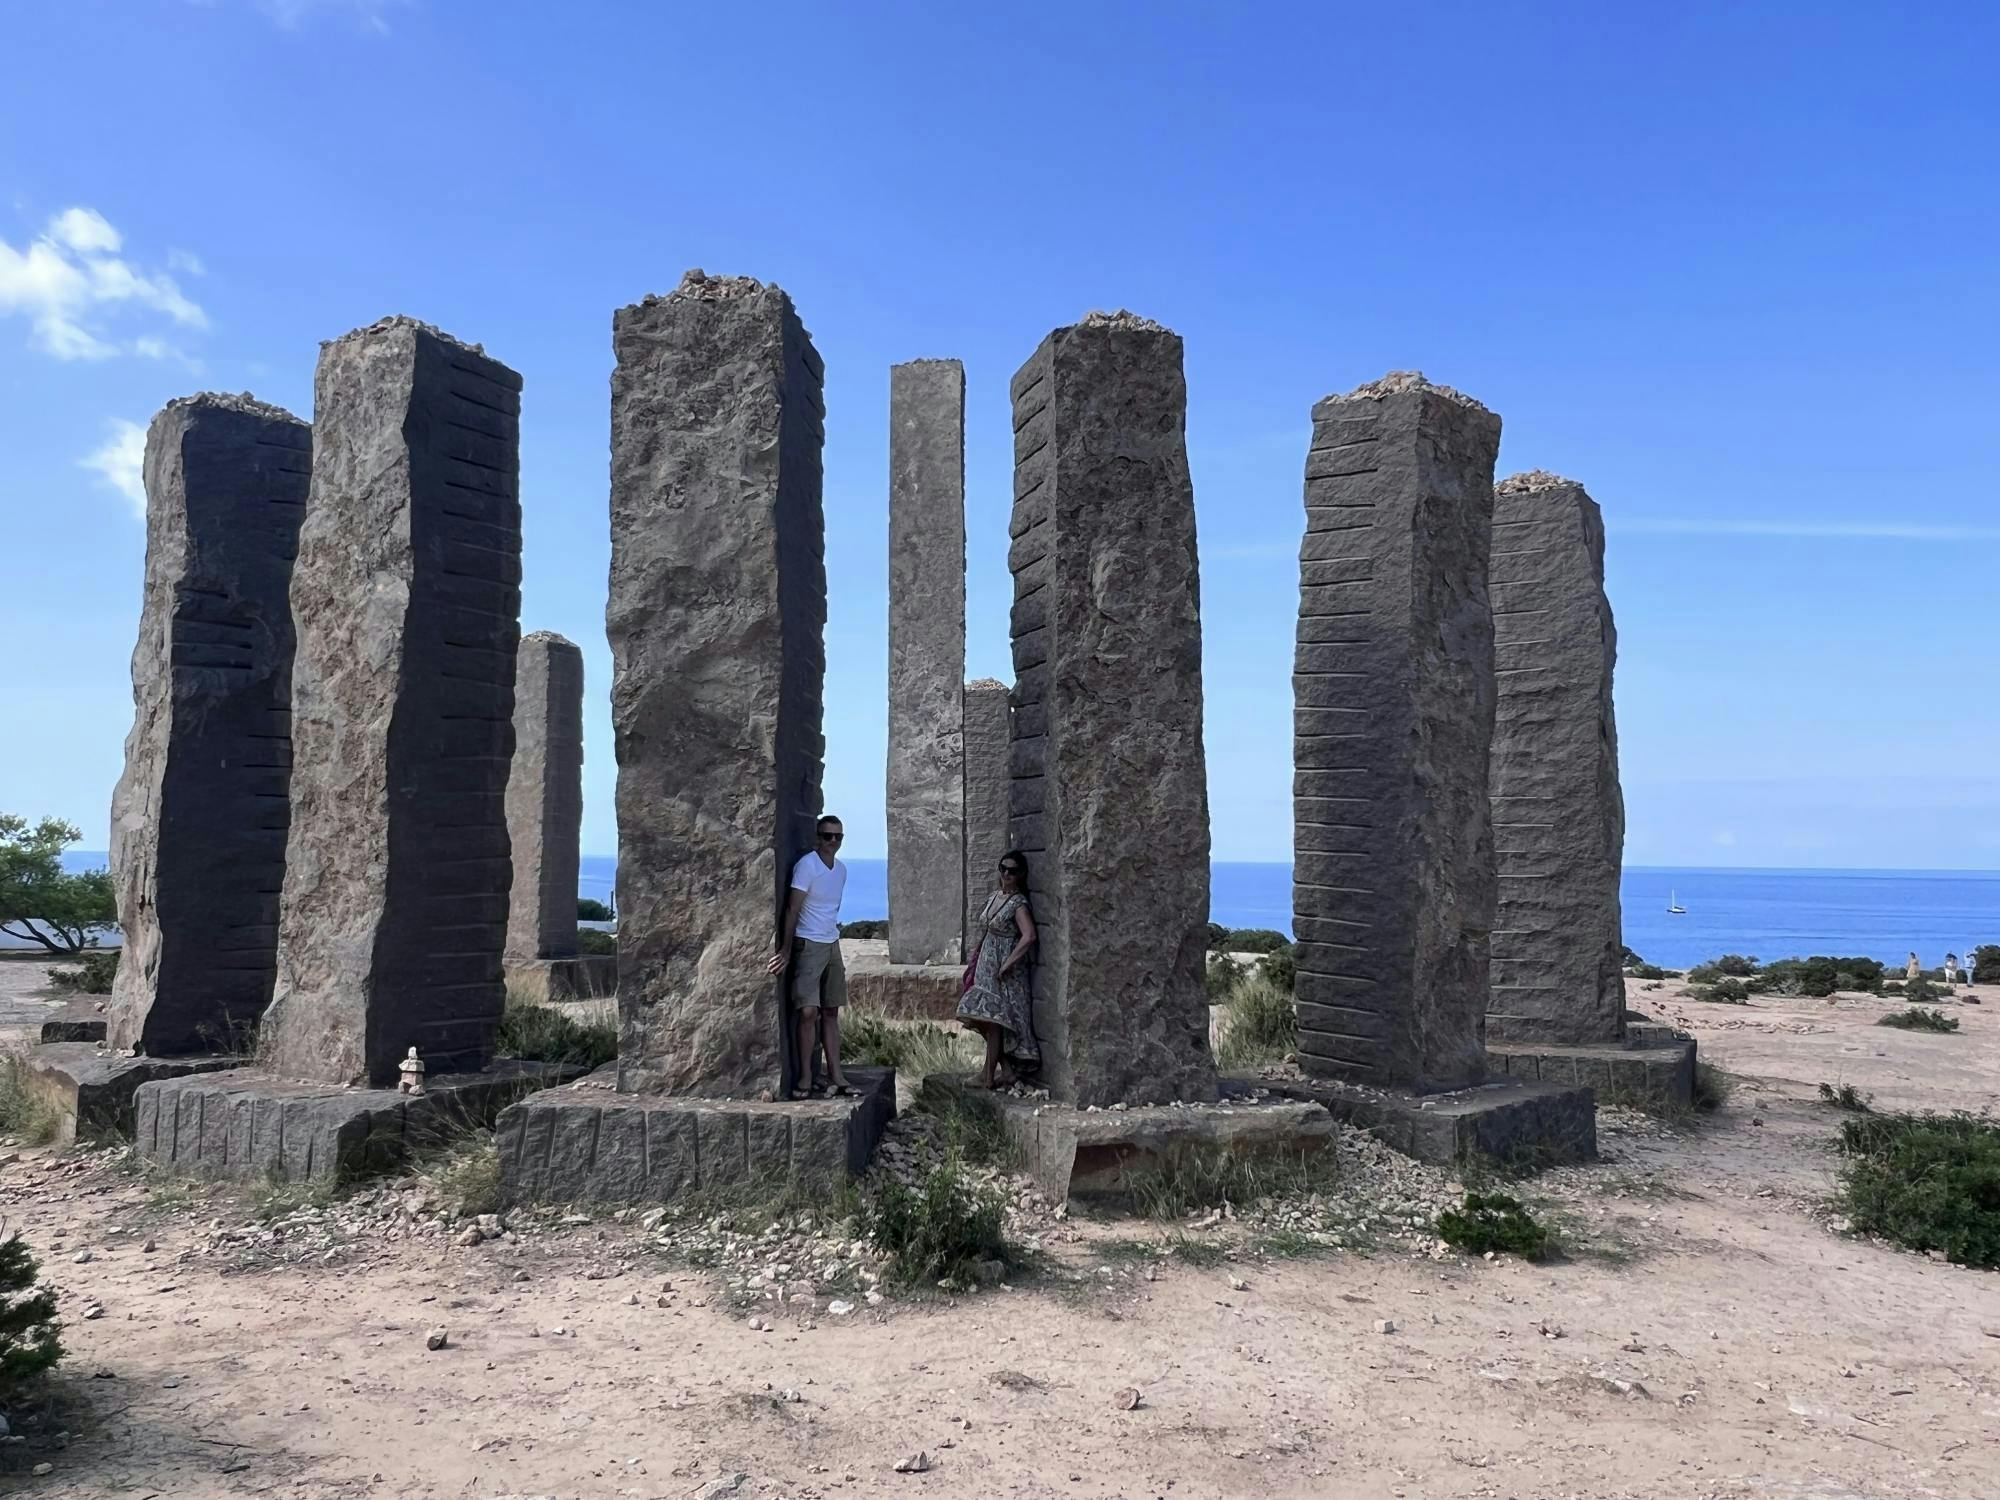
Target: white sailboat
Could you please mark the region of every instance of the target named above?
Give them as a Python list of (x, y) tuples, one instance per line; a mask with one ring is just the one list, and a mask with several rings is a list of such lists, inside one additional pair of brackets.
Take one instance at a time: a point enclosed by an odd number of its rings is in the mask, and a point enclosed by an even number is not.
[(1686, 914), (1686, 908), (1678, 903), (1676, 892), (1670, 887), (1670, 900), (1667, 909), (1667, 914), (1682, 915)]

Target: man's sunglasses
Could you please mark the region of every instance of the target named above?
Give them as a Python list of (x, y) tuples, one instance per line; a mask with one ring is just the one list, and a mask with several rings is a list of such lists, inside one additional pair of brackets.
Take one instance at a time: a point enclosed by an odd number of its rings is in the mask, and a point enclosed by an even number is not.
[(818, 837), (819, 841), (839, 842), (844, 839), (844, 834), (840, 832), (819, 832)]

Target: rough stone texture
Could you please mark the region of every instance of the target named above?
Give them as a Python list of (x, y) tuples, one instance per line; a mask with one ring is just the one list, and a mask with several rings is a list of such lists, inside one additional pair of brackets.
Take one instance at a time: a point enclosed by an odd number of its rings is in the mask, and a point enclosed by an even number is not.
[(980, 936), (978, 919), (989, 896), (997, 889), (999, 860), (1009, 849), (1010, 752), (1012, 728), (1011, 692), (1006, 685), (993, 679), (980, 679), (965, 684), (963, 702), (964, 845), (965, 855), (963, 886), (965, 900), (963, 952), (969, 957)]
[(47, 1016), (40, 1026), (38, 1040), (43, 1043), (68, 1042), (105, 1042), (108, 1036), (107, 1001), (94, 999), (71, 1000)]
[(558, 634), (541, 630), (521, 637), (514, 687), (514, 749), (506, 791), (506, 819), (512, 866), (512, 885), (504, 956), (510, 964), (577, 954), (577, 910), (582, 802), (584, 668), (581, 649)]
[(1603, 582), (1604, 530), (1599, 508), (1580, 484), (1540, 471), (1512, 476), (1495, 487), (1491, 582), (1497, 702), (1490, 781), (1498, 902), (1492, 938), (1488, 1036), (1495, 1039), (1566, 1043), (1616, 1043), (1624, 1033), (1620, 881), (1624, 827), (1612, 690), (1617, 638)]
[(1113, 1111), (1085, 1112), (1066, 1106), (971, 1087), (965, 1077), (930, 1073), (918, 1093), (924, 1107), (940, 1113), (978, 1113), (998, 1122), (1018, 1159), (1050, 1198), (1129, 1207), (1134, 1178), (1191, 1150), (1222, 1149), (1233, 1155), (1290, 1154), (1321, 1149), (1333, 1134), (1334, 1119), (1318, 1104), (1286, 1101), (1249, 1101), (1247, 1086), (1233, 1085), (1234, 1099), (1214, 1104), (1145, 1106)]
[(1424, 1091), (1463, 1087), (1484, 1077), (1483, 1029), (1495, 895), (1487, 781), (1494, 710), (1493, 631), (1486, 584), (1499, 418), (1457, 393), (1402, 372), (1315, 405), (1304, 487), (1306, 512), (1295, 672), (1295, 916), (1299, 1058), (1308, 1073)]
[(1202, 720), (1201, 625), (1193, 495), (1185, 448), (1185, 385), (1179, 336), (1129, 315), (1100, 316), (1052, 332), (1011, 381), (1015, 438), (1012, 637), (1016, 682), (1011, 751), (1010, 845), (1026, 852), (1041, 947), (1033, 981), (1046, 1080), (1056, 1099), (1073, 1104), (1148, 1104), (1215, 1097), (1204, 979), (1210, 850)]
[(1645, 1108), (1687, 1109), (1692, 1106), (1697, 1047), (1693, 1039), (1669, 1037), (1643, 1045), (1569, 1045), (1495, 1042), (1488, 1045), (1489, 1062), (1493, 1072), (1534, 1082), (1589, 1086), (1599, 1105), (1622, 1104)]
[(612, 999), (616, 994), (618, 961), (614, 953), (539, 960), (507, 964), (506, 977), (510, 988), (519, 986), (530, 996), (547, 1000)]
[(293, 684), (292, 818), (280, 918), (277, 985), (260, 1034), (262, 1054), (277, 1075), (326, 1083), (392, 1085), (407, 1047), (417, 1045), (434, 1074), (475, 1070), (486, 1060), (503, 1005), (502, 953), (511, 876), (505, 815), (519, 613), (518, 375), (472, 348), (406, 318), (391, 318), (322, 346), (316, 378), (314, 473), (290, 596), (299, 637)]
[(919, 360), (891, 367), (890, 409), (888, 750), (886, 795), (890, 958), (904, 964), (961, 962), (966, 852), (963, 677), (965, 666), (964, 372), (958, 360)]
[(1590, 1088), (1503, 1078), (1460, 1090), (1421, 1095), (1327, 1080), (1299, 1082), (1274, 1081), (1259, 1077), (1258, 1082), (1269, 1090), (1318, 1103), (1340, 1121), (1368, 1130), (1393, 1148), (1416, 1159), (1446, 1165), (1483, 1160), (1518, 1169), (1535, 1169), (1596, 1158), (1595, 1106)]
[(159, 1055), (212, 1051), (247, 1033), (271, 999), (289, 807), (290, 699), (295, 635), (287, 596), (311, 472), (311, 427), (290, 414), (248, 398), (206, 394), (172, 401), (153, 419), (146, 441), (147, 541), (143, 603), (132, 671), (135, 716), (112, 805), (110, 865), (117, 888), (124, 946), (107, 1027), (115, 1048)]
[(399, 1168), (413, 1156), (467, 1131), (489, 1129), (502, 1110), (528, 1092), (568, 1081), (581, 1071), (577, 1066), (504, 1059), (477, 1073), (428, 1075), (424, 1096), (410, 1096), (393, 1089), (351, 1089), (286, 1081), (247, 1067), (147, 1084), (138, 1089), (132, 1133), (137, 1153), (180, 1176), (262, 1182), (349, 1180)]
[(235, 1067), (242, 1058), (222, 1055), (186, 1055), (169, 1058), (125, 1057), (88, 1042), (57, 1042), (28, 1049), (23, 1079), (29, 1091), (56, 1110), (58, 1143), (68, 1143), (81, 1136), (133, 1136), (136, 1092), (148, 1082)]
[(691, 275), (676, 294), (627, 307), (615, 314), (611, 449), (612, 554), (607, 626), (613, 657), (612, 709), (618, 767), (621, 1089), (741, 1097), (780, 1087), (790, 1052), (781, 1036), (783, 980), (765, 974), (792, 865), (810, 846), (820, 800), (825, 577), (821, 499), (822, 365), (789, 299), (778, 287)]
[(685, 1192), (755, 1188), (775, 1192), (791, 1179), (822, 1188), (862, 1174), (885, 1126), (895, 1115), (895, 1073), (892, 1069), (851, 1067), (845, 1071), (860, 1097), (779, 1104), (614, 1093), (615, 1064), (576, 1084), (534, 1095), (502, 1114), (496, 1130), (503, 1190), (510, 1201), (613, 1203), (663, 1202)]
[(962, 964), (909, 965), (893, 963), (888, 956), (888, 944), (881, 939), (842, 939), (842, 950), (850, 1005), (877, 1012), (894, 1019), (928, 1019), (949, 1022), (955, 1015), (961, 991)]

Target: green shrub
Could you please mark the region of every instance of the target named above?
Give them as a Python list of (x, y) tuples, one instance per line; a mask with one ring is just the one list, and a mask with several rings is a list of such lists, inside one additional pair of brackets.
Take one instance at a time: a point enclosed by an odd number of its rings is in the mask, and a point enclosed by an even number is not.
[(1959, 1028), (1959, 1020), (1934, 1009), (1928, 1010), (1912, 1007), (1902, 1011), (1885, 1014), (1877, 1020), (1876, 1025), (1908, 1030), (1941, 1033), (1956, 1032)]
[(1281, 988), (1261, 973), (1236, 985), (1230, 1001), (1218, 1051), (1218, 1063), (1230, 1069), (1280, 1061), (1297, 1048), (1296, 1009), (1290, 986)]
[(1661, 980), (1667, 978), (1669, 972), (1657, 965), (1645, 963), (1636, 963), (1628, 971), (1630, 976), (1643, 980)]
[(121, 950), (117, 949), (85, 951), (81, 964), (45, 970), (53, 988), (66, 992), (99, 995), (108, 995), (112, 991)]
[(604, 903), (591, 898), (579, 897), (577, 903), (577, 918), (578, 922), (593, 921), (601, 922), (613, 920), (613, 910)]
[(616, 934), (595, 929), (584, 928), (577, 931), (577, 947), (579, 955), (590, 956), (615, 956), (618, 950)]
[(1905, 994), (1905, 983), (1900, 980), (1885, 980), (1880, 993), (1886, 996), (1899, 996)]
[(1703, 1061), (1697, 1061), (1691, 1094), (1691, 1106), (1698, 1111), (1711, 1113), (1721, 1109), (1734, 1092), (1735, 1080), (1713, 1064)]
[(1334, 1150), (1240, 1152), (1214, 1144), (1183, 1144), (1168, 1148), (1147, 1165), (1127, 1175), (1127, 1193), (1137, 1214), (1160, 1220), (1180, 1220), (1193, 1213), (1223, 1205), (1242, 1206), (1273, 1197), (1301, 1197), (1335, 1188), (1339, 1161)]
[(1226, 953), (1210, 952), (1205, 973), (1207, 998), (1210, 1005), (1223, 1005), (1228, 1003), (1237, 986), (1244, 978), (1246, 971), (1244, 966)]
[(2000, 1267), (2000, 1126), (1965, 1115), (1871, 1115), (1842, 1123), (1842, 1149), (1851, 1159), (1842, 1181), (1842, 1203), (1856, 1231), (1880, 1235), (1915, 1251), (1939, 1251), (1955, 1263), (1981, 1267)]
[(1982, 945), (1974, 949), (1968, 960), (1971, 966), (1971, 980), (1975, 983), (2000, 983), (2000, 945)]
[(1246, 928), (1232, 930), (1229, 934), (1227, 945), (1229, 951), (1266, 954), (1289, 945), (1290, 941), (1283, 933), (1269, 929)]
[(1227, 951), (1230, 928), (1212, 921), (1206, 924), (1206, 946), (1208, 952)]
[[(1704, 1002), (1731, 1004), (1747, 1004), (1751, 994), (1743, 981), (1735, 978), (1720, 978), (1710, 984), (1693, 986), (1688, 992), (1691, 998)], [(1691, 970), (1689, 977), (1694, 977)]]
[(1944, 987), (1923, 976), (1919, 976), (1908, 981), (1903, 988), (1903, 994), (1911, 1003), (1928, 1003), (1937, 1000), (1941, 994), (1949, 992)]
[(1722, 978), (1748, 978), (1757, 972), (1757, 959), (1735, 954), (1725, 954), (1720, 957), (1692, 967), (1685, 974), (1690, 983), (1711, 984)]
[(844, 938), (871, 939), (886, 939), (888, 935), (888, 921), (879, 919), (864, 919), (839, 924), (839, 935)]
[(1629, 947), (1621, 944), (1621, 967), (1628, 969), (1644, 965), (1644, 959)]
[(522, 1060), (574, 1064), (591, 1070), (615, 1059), (618, 1054), (618, 1031), (615, 1010), (608, 1004), (595, 1006), (580, 1018), (555, 1006), (509, 997), (495, 1041), (496, 1054)]
[(1872, 1095), (1864, 1095), (1851, 1084), (1844, 1083), (1836, 1087), (1822, 1081), (1818, 1086), (1821, 1102), (1848, 1112), (1865, 1114), (1872, 1112)]
[(981, 1267), (996, 1261), (1004, 1265), (1016, 1255), (1004, 1236), (1004, 1200), (997, 1190), (971, 1181), (955, 1152), (947, 1154), (927, 1171), (914, 1189), (893, 1178), (885, 1179), (865, 1201), (863, 1219), (868, 1240), (888, 1259), (892, 1278), (909, 1285), (944, 1280), (966, 1285), (981, 1279)]
[(1489, 1252), (1513, 1254), (1534, 1262), (1544, 1259), (1550, 1248), (1550, 1234), (1517, 1199), (1505, 1194), (1487, 1194), (1468, 1192), (1461, 1209), (1446, 1209), (1436, 1217), (1436, 1234), (1454, 1248), (1471, 1255), (1483, 1255)]
[(1296, 984), (1296, 948), (1288, 943), (1270, 951), (1259, 961), (1258, 970), (1260, 977), (1289, 996), (1294, 992)]
[(1879, 960), (1863, 957), (1814, 957), (1784, 959), (1765, 965), (1750, 984), (1751, 992), (1819, 998), (1830, 996), (1838, 989), (1872, 993), (1879, 992), (1884, 980), (1884, 966)]
[(57, 1363), (64, 1353), (56, 1314), (57, 1295), (53, 1286), (37, 1285), (40, 1266), (18, 1232), (0, 1239), (0, 1396), (7, 1396)]
[(877, 1011), (850, 1007), (843, 1010), (841, 1024), (841, 1048), (843, 1063), (894, 1068), (901, 1075), (915, 1080), (933, 1073), (949, 1073), (975, 1070), (983, 1063), (984, 1039), (961, 1027), (922, 1019), (894, 1020)]

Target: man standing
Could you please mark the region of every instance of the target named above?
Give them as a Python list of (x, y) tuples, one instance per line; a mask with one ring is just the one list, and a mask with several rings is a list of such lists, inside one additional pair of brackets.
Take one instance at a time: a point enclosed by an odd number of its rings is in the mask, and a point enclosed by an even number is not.
[(778, 946), (767, 968), (774, 976), (791, 967), (791, 994), (797, 1014), (796, 1082), (792, 1097), (809, 1093), (816, 1036), (824, 1043), (831, 1092), (836, 1095), (853, 1095), (842, 1073), (839, 1051), (839, 1008), (846, 999), (845, 975), (840, 946), (839, 914), (848, 868), (836, 857), (845, 837), (840, 818), (826, 815), (818, 820), (815, 849), (800, 858), (791, 874), (790, 891)]

